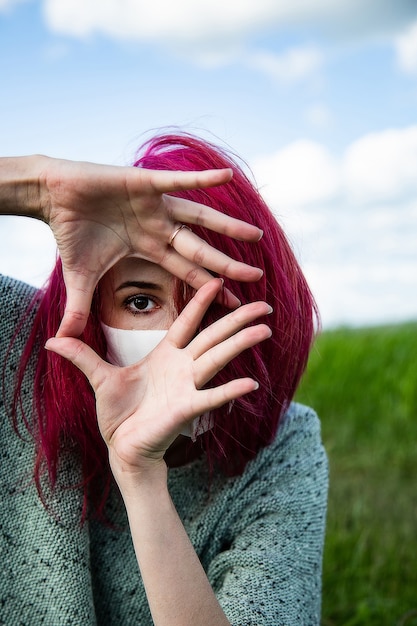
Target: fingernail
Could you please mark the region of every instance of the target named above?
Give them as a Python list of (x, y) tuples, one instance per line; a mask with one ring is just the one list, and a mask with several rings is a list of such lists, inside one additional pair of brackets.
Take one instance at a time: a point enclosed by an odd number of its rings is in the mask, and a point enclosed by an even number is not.
[(241, 302), (229, 289), (225, 288), (224, 287), (223, 296), (223, 304), (229, 308), (235, 309), (241, 306)]
[(267, 315), (268, 315), (274, 312), (272, 311), (274, 310), (273, 307), (269, 305), (268, 312), (267, 310)]

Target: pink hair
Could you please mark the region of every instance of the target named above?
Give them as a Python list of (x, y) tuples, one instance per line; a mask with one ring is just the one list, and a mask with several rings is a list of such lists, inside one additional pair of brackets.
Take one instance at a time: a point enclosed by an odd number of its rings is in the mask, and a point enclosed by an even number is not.
[[(59, 258), (42, 292), (36, 295), (28, 312), (27, 319), (33, 307), (37, 308), (29, 337), (22, 354), (13, 400), (13, 414), (16, 427), (18, 431), (18, 414), (22, 416), (25, 425), (34, 438), (36, 445), (36, 452), (34, 468), (34, 479), (41, 499), (46, 504), (41, 480), (44, 473), (48, 473), (50, 483), (53, 489), (56, 482), (61, 455), (75, 452), (81, 465), (84, 487), (84, 497), (82, 519), (86, 518), (88, 505), (87, 494), (98, 517), (103, 517), (103, 510), (111, 482), (110, 472), (107, 459), (107, 449), (98, 429), (96, 417), (94, 395), (87, 379), (73, 364), (52, 352), (43, 349), (46, 340), (56, 334), (64, 312), (66, 297), (61, 261)], [(101, 332), (98, 299), (96, 290), (87, 324), (81, 338), (104, 358), (106, 351), (105, 341)], [(27, 368), (32, 365), (34, 352), (36, 356), (34, 376), (32, 411), (35, 418), (31, 423), (24, 412), (22, 391)]]
[[(151, 139), (143, 146), (134, 165), (138, 167), (162, 170), (199, 170), (229, 167), (233, 169), (233, 179), (225, 185), (208, 189), (179, 192), (175, 195), (208, 205), (221, 212), (245, 221), (252, 221), (265, 232), (259, 243), (240, 242), (193, 225), (193, 231), (214, 246), (232, 257), (263, 269), (264, 276), (256, 283), (232, 282), (226, 278), (225, 283), (243, 303), (256, 300), (266, 300), (275, 310), (264, 320), (273, 330), (272, 338), (242, 353), (214, 378), (211, 384), (220, 384), (230, 379), (251, 376), (260, 383), (259, 390), (235, 402), (232, 408), (228, 406), (214, 411), (214, 428), (197, 439), (198, 444), (205, 452), (210, 466), (230, 475), (242, 474), (246, 464), (263, 447), (273, 440), (281, 417), (289, 406), (306, 365), (315, 330), (317, 312), (314, 299), (283, 231), (258, 192), (235, 159), (225, 150), (188, 134), (166, 134)], [(102, 513), (111, 480), (106, 447), (99, 433), (96, 420), (94, 396), (86, 379), (72, 364), (50, 352), (38, 350), (38, 346), (57, 331), (64, 307), (66, 294), (59, 260), (45, 288), (30, 336), (23, 354), (15, 397), (15, 415), (20, 405), (20, 395), (23, 376), (33, 350), (38, 352), (34, 385), (34, 413), (37, 417), (33, 431), (37, 445), (37, 454), (34, 474), (39, 490), (41, 473), (47, 468), (51, 483), (55, 483), (60, 455), (66, 442), (76, 442), (84, 475), (84, 505), (87, 506), (87, 494), (98, 494), (92, 502), (95, 512)], [(93, 302), (90, 318), (82, 338), (102, 356), (105, 352), (105, 343), (99, 326), (100, 296), (97, 289)], [(213, 305), (202, 323), (207, 325), (226, 312), (220, 305)], [(193, 292), (189, 289), (184, 299), (183, 284), (178, 283), (177, 303), (179, 311)]]

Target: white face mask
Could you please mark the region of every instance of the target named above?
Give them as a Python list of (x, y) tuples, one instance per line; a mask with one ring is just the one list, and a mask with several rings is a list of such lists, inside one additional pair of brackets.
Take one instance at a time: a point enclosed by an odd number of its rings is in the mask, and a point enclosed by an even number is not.
[[(107, 343), (107, 360), (111, 363), (122, 367), (131, 365), (145, 358), (162, 340), (167, 334), (167, 330), (136, 330), (114, 328), (102, 323), (101, 324)], [(181, 434), (190, 437), (195, 441), (196, 437), (200, 435), (213, 427), (213, 422), (209, 413), (206, 413), (202, 416), (195, 418), (193, 422), (182, 431)]]

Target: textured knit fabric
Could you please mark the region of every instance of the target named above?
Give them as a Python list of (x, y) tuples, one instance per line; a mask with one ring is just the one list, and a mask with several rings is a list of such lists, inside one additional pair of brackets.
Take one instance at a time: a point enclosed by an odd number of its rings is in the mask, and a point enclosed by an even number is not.
[[(327, 459), (321, 443), (319, 421), (311, 409), (293, 403), (281, 424), (275, 441), (250, 462), (242, 476), (234, 478), (215, 477), (210, 484), (203, 458), (169, 472), (169, 489), (176, 507), (221, 605), (232, 626), (293, 626), (320, 624), (321, 572), (327, 491)], [(95, 521), (80, 525), (82, 495), (79, 489), (67, 488), (81, 480), (76, 458), (69, 452), (63, 461), (58, 486), (48, 499), (48, 510), (40, 501), (31, 479), (34, 451), (30, 436), (21, 428), (24, 438), (17, 437), (8, 414), (11, 386), (27, 331), (21, 333), (10, 354), (8, 348), (22, 314), (34, 293), (33, 288), (3, 277), (0, 281), (0, 364), (5, 363), (4, 390), (0, 397), (0, 456), (0, 623), (9, 626), (94, 626), (148, 626), (152, 623), (131, 540), (124, 507), (118, 495), (113, 492), (107, 510), (115, 526), (110, 528)], [(31, 405), (31, 382), (28, 378), (24, 390), (27, 411)]]

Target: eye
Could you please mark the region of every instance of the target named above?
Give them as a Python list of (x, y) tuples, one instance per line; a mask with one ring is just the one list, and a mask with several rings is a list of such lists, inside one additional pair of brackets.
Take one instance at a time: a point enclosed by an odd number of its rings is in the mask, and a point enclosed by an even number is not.
[(130, 297), (125, 300), (125, 308), (130, 312), (134, 314), (148, 313), (155, 309), (159, 307), (158, 303), (153, 299), (145, 295), (135, 295)]

